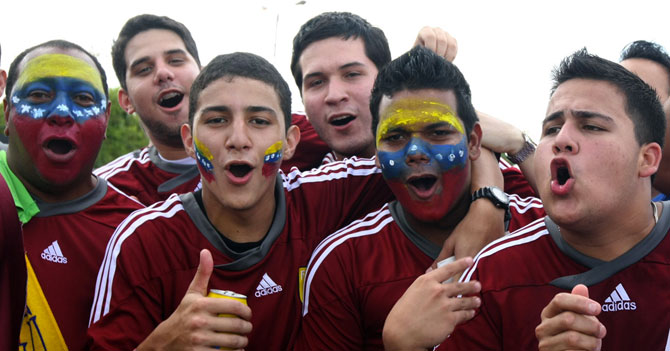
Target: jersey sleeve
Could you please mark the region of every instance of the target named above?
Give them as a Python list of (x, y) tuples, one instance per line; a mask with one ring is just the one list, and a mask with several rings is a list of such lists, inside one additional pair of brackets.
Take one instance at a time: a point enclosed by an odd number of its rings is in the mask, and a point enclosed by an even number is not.
[(515, 194), (521, 197), (537, 197), (537, 195), (521, 170), (516, 167), (509, 165), (502, 158), (499, 164), (504, 180), (504, 191), (509, 194)]
[(313, 261), (308, 269), (302, 322), (295, 349), (303, 351), (314, 350), (360, 350), (364, 349), (363, 320), (360, 306), (358, 306), (357, 289), (353, 280), (354, 274), (352, 270), (353, 258), (346, 254), (346, 247), (339, 246), (332, 251), (314, 268)]

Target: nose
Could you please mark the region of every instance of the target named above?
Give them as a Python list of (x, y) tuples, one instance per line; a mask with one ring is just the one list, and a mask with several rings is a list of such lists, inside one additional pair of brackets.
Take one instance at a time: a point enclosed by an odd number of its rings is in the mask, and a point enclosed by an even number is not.
[(234, 119), (225, 143), (225, 147), (229, 150), (234, 150), (241, 151), (246, 149), (250, 149), (252, 145), (251, 140), (248, 133), (248, 127), (244, 119), (238, 118), (239, 119)]
[(342, 101), (346, 101), (348, 99), (348, 95), (345, 83), (338, 79), (331, 79), (328, 83), (327, 90), (327, 94), (324, 101), (328, 104), (336, 104)]
[(47, 121), (49, 125), (58, 126), (63, 126), (70, 125), (74, 123), (74, 119), (72, 116), (73, 111), (71, 111), (70, 106), (67, 102), (68, 102), (68, 98), (67, 93), (61, 92), (56, 95), (55, 101), (51, 104), (52, 108), (48, 113), (47, 117)]
[(554, 154), (563, 153), (574, 153), (578, 152), (579, 148), (579, 144), (575, 137), (575, 127), (573, 127), (571, 123), (565, 123), (560, 130), (554, 139), (554, 143), (553, 147), (554, 151)]
[(428, 163), (430, 162), (430, 158), (427, 151), (425, 143), (418, 138), (414, 137), (410, 141), (406, 154), (406, 162), (408, 165), (415, 164)]
[(165, 62), (157, 63), (156, 69), (154, 77), (154, 83), (157, 84), (174, 81), (174, 74), (171, 67)]

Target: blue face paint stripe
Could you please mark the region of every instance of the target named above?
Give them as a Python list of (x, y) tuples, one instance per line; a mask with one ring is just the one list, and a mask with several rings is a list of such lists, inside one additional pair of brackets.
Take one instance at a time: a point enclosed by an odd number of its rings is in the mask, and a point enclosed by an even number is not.
[(429, 143), (420, 138), (413, 137), (407, 145), (402, 149), (394, 152), (378, 151), (378, 156), (384, 177), (387, 179), (395, 179), (402, 178), (411, 171), (406, 162), (407, 157), (419, 154), (424, 154), (428, 159), (427, 166), (432, 166), (434, 161), (442, 172), (447, 171), (455, 167), (461, 167), (465, 165), (467, 160), (467, 141), (464, 135), (458, 144), (437, 145)]

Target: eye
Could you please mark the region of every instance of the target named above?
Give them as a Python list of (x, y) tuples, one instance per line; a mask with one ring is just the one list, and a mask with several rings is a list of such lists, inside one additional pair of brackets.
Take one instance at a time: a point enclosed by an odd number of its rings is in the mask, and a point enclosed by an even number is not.
[(133, 71), (134, 74), (140, 76), (144, 76), (148, 74), (152, 71), (153, 67), (149, 65), (143, 65), (135, 68)]
[(307, 85), (308, 88), (315, 88), (320, 86), (324, 84), (324, 80), (320, 79), (313, 79), (308, 82)]
[(168, 59), (168, 63), (171, 65), (175, 65), (176, 66), (180, 65), (186, 61), (182, 58), (176, 57)]
[(250, 121), (251, 124), (259, 126), (264, 126), (272, 124), (267, 119), (260, 117), (252, 117)]
[(347, 72), (344, 76), (347, 78), (353, 78), (363, 75), (359, 72), (357, 71), (349, 71), (351, 72)]
[(30, 102), (34, 104), (40, 104), (48, 102), (52, 100), (52, 96), (50, 92), (45, 90), (37, 89), (29, 92), (27, 97)]
[(204, 124), (215, 125), (222, 124), (227, 122), (227, 120), (225, 117), (221, 116), (212, 116), (214, 117), (209, 117), (205, 120)]
[(95, 104), (95, 99), (93, 95), (87, 92), (79, 92), (81, 93), (76, 93), (73, 97), (73, 101), (77, 104), (83, 107), (87, 107), (91, 106)]
[(583, 128), (590, 131), (603, 131), (606, 130), (598, 126), (594, 125), (584, 125), (584, 127)]
[(544, 136), (556, 134), (560, 131), (561, 127), (562, 126), (556, 125), (552, 125), (554, 126), (546, 126), (544, 129), (543, 127), (542, 136)]
[(405, 140), (406, 138), (405, 134), (403, 133), (396, 132), (394, 133), (389, 133), (384, 136), (381, 140), (388, 143), (398, 143)]

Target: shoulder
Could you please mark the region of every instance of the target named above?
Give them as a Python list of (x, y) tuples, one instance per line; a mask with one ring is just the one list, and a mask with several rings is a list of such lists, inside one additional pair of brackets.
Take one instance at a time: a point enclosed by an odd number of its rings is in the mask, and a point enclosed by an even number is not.
[(287, 174), (282, 173), (283, 181), (283, 185), (286, 190), (290, 191), (300, 187), (301, 185), (309, 183), (319, 183), (332, 181), (345, 178), (352, 176), (368, 176), (376, 173), (380, 173), (380, 169), (376, 165), (376, 158), (360, 158), (354, 157), (349, 159), (331, 163), (308, 171), (302, 172), (296, 169)]
[(150, 164), (149, 153), (149, 147), (145, 147), (131, 152), (121, 156), (105, 165), (102, 166), (94, 170), (94, 174), (104, 178), (109, 178), (119, 173), (129, 171), (133, 165)]

